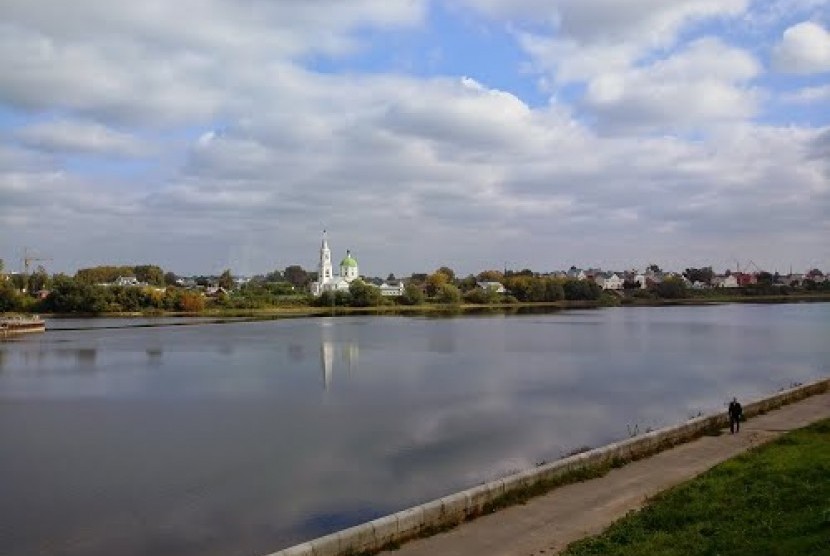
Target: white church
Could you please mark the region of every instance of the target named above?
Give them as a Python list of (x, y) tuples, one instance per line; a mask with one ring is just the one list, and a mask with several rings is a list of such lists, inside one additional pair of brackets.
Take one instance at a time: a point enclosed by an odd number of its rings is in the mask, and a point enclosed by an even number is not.
[(350, 283), (359, 278), (358, 263), (352, 256), (348, 249), (346, 255), (340, 263), (340, 275), (334, 275), (331, 259), (331, 252), (328, 246), (326, 233), (324, 230), (323, 234), (318, 271), (318, 280), (310, 284), (311, 295), (320, 296), (323, 292), (330, 291), (348, 291)]

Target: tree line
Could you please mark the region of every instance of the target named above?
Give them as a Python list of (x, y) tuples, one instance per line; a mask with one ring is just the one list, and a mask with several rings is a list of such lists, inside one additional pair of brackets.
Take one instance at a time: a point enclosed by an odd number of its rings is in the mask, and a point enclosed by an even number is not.
[[(614, 304), (640, 299), (678, 299), (706, 296), (733, 295), (755, 296), (768, 295), (788, 295), (797, 291), (794, 287), (776, 285), (777, 276), (767, 273), (758, 273), (758, 283), (735, 290), (709, 290), (702, 292), (688, 288), (685, 281), (678, 277), (667, 277), (643, 290), (640, 283), (625, 283), (625, 293), (604, 292), (594, 281), (563, 278), (539, 274), (529, 269), (501, 271), (491, 270), (460, 277), (449, 267), (443, 266), (430, 273), (414, 274), (406, 280), (402, 296), (384, 297), (376, 286), (385, 280), (378, 278), (362, 278), (351, 283), (348, 290), (324, 293), (315, 299), (308, 292), (308, 284), (318, 276), (296, 264), (255, 277), (246, 283), (237, 286), (229, 268), (218, 276), (201, 276), (189, 279), (187, 287), (183, 286), (177, 275), (156, 265), (102, 266), (81, 269), (73, 276), (59, 274), (51, 276), (40, 266), (30, 275), (5, 275), (0, 259), (0, 312), (29, 311), (56, 313), (86, 313), (169, 311), (197, 313), (209, 308), (226, 309), (262, 309), (285, 306), (335, 306), (372, 307), (395, 304), (409, 306), (425, 304), (455, 305), (466, 304), (482, 305), (571, 301), (584, 301)], [(691, 282), (711, 283), (714, 273), (710, 267), (685, 270), (684, 275)], [(830, 282), (811, 280), (809, 273), (799, 290), (825, 292), (830, 291)], [(142, 287), (110, 285), (120, 277), (135, 277)], [(395, 281), (394, 275), (389, 275), (385, 281)]]

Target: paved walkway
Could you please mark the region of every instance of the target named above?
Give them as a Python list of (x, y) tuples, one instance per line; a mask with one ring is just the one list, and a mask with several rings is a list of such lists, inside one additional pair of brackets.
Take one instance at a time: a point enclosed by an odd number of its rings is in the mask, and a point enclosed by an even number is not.
[(398, 556), (440, 555), (445, 556), (479, 555), (494, 556), (547, 556), (558, 553), (571, 542), (600, 532), (631, 510), (640, 508), (649, 497), (698, 475), (716, 465), (753, 447), (771, 440), (790, 430), (796, 429), (830, 416), (830, 393), (824, 393), (754, 418), (743, 424), (740, 434), (730, 435), (728, 430), (720, 437), (705, 437), (611, 471), (604, 477), (559, 488), (524, 505), (516, 506), (482, 517), (442, 534), (409, 542), (391, 554)]

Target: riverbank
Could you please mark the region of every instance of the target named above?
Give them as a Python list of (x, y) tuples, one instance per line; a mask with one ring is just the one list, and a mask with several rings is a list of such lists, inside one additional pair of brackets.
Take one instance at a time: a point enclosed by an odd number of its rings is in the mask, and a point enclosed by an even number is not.
[[(272, 556), (371, 554), (378, 548), (398, 549), (397, 556), (489, 554), (495, 555), (540, 554), (561, 550), (571, 542), (599, 532), (631, 510), (640, 508), (645, 500), (755, 446), (769, 441), (786, 432), (830, 416), (830, 378), (809, 385), (797, 387), (745, 405), (745, 414), (751, 418), (739, 435), (721, 435), (726, 416), (719, 414), (704, 417), (574, 456), (456, 494), (276, 553)], [(517, 504), (493, 513), (494, 509), (511, 502)], [(400, 541), (414, 539), (401, 547)]]
[(42, 314), (47, 317), (56, 318), (101, 317), (109, 318), (156, 317), (192, 317), (221, 319), (226, 318), (260, 320), (287, 318), (353, 315), (440, 315), (495, 313), (518, 313), (535, 311), (593, 309), (618, 305), (632, 307), (699, 306), (734, 303), (751, 304), (763, 303), (769, 304), (817, 303), (830, 302), (830, 293), (778, 296), (734, 296), (730, 295), (676, 299), (629, 298), (618, 300), (595, 300), (503, 303), (482, 305), (478, 304), (464, 304), (450, 305), (431, 303), (410, 306), (402, 305), (385, 305), (373, 307), (322, 307), (299, 305), (249, 309), (208, 308), (200, 312), (166, 311), (159, 310), (128, 312), (108, 312), (91, 314), (63, 313)]

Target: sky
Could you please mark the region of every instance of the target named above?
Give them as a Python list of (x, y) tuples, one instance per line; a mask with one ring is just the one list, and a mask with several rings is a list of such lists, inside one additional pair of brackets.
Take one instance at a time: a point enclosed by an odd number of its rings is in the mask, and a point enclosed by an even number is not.
[(428, 272), (446, 264), (461, 274), (504, 268), (550, 271), (575, 266), (622, 270), (657, 264), (668, 270), (712, 265), (718, 271), (755, 266), (772, 271), (830, 270), (830, 4), (823, 0), (264, 0), (198, 0), (122, 2), (107, 0), (2, 0), (0, 44), (0, 258), (15, 271), (26, 248), (52, 273), (105, 264), (156, 264), (179, 274), (262, 273), (294, 264), (315, 269), (322, 230), (326, 229), (335, 262), (350, 248), (366, 276)]

